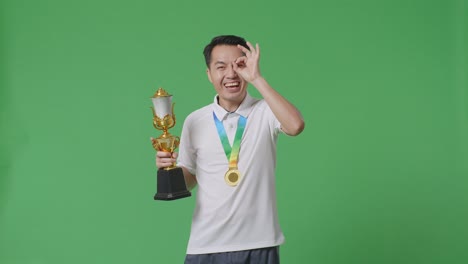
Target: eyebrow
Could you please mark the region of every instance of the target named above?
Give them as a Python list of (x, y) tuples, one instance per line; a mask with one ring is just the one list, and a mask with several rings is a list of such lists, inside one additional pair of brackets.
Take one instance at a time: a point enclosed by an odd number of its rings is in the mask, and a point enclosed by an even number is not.
[(218, 61), (214, 63), (214, 65), (221, 64), (226, 64), (226, 63), (222, 61)]

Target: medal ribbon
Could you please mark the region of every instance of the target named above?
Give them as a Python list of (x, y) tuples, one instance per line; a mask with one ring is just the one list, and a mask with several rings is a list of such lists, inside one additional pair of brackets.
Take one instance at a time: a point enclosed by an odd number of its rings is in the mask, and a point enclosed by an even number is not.
[(216, 116), (214, 112), (213, 113), (214, 120), (217, 128), (218, 134), (224, 149), (227, 158), (229, 162), (229, 168), (237, 168), (237, 162), (240, 148), (240, 144), (244, 131), (246, 125), (247, 119), (241, 115), (239, 117), (238, 124), (235, 136), (232, 147), (229, 142), (225, 129), (222, 123)]

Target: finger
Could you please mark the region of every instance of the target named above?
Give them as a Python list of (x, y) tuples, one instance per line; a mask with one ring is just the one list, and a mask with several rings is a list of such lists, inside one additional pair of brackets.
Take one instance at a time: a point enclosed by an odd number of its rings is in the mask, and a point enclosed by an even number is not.
[(241, 45), (237, 45), (238, 48), (242, 50), (241, 51), (247, 56), (250, 56), (251, 54), (251, 52), (245, 47)]
[(240, 69), (238, 68), (244, 68), (248, 59), (244, 56), (242, 57), (240, 57), (236, 59), (233, 63), (233, 67), (236, 72)]
[(240, 67), (238, 66), (241, 66), (236, 63), (237, 62), (233, 62), (232, 65), (232, 69), (237, 73), (239, 73)]
[(255, 54), (256, 54), (256, 50), (255, 49), (250, 42), (247, 41), (246, 43), (249, 48), (252, 55)]
[(171, 163), (176, 162), (176, 159), (172, 158), (159, 158), (158, 161), (158, 163), (167, 164), (173, 164)]
[(159, 151), (158, 150), (156, 154), (157, 158), (169, 158), (171, 157), (171, 153), (169, 152)]
[(240, 56), (242, 57), (238, 57), (235, 61), (235, 64), (245, 63), (247, 61), (247, 57), (245, 56)]
[(235, 62), (232, 62), (232, 66), (234, 71), (238, 73), (241, 69), (246, 67), (245, 64), (246, 59), (244, 60), (240, 59), (242, 60), (237, 59)]
[(170, 158), (161, 158), (157, 157), (156, 160), (156, 165), (158, 168), (162, 168), (172, 166), (175, 162), (176, 164), (176, 159)]
[(173, 163), (169, 162), (157, 162), (156, 166), (161, 169), (162, 168), (164, 168), (169, 167), (173, 165)]
[(172, 155), (172, 156), (175, 160), (176, 158), (177, 160), (178, 154), (177, 152), (173, 152)]

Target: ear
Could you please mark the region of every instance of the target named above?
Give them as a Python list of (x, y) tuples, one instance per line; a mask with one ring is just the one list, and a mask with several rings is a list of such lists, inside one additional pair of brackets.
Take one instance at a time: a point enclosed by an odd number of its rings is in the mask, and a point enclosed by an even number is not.
[(210, 70), (208, 67), (206, 71), (209, 81), (212, 83), (213, 83), (211, 76)]

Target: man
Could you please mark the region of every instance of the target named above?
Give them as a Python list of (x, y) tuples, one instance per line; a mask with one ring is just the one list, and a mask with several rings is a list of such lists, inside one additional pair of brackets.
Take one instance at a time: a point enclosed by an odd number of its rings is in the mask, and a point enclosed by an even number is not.
[[(191, 113), (185, 120), (181, 134), (180, 155), (161, 152), (156, 153), (156, 164), (159, 169), (169, 166), (178, 159), (178, 164), (183, 170), (187, 186), (190, 190), (198, 185), (196, 202), (185, 264), (200, 263), (256, 263), (279, 263), (279, 247), (285, 240), (280, 228), (277, 213), (275, 183), (276, 141), (279, 133), (295, 136), (302, 132), (304, 125), (303, 117), (295, 107), (271, 87), (261, 74), (259, 68), (260, 48), (257, 43), (255, 47), (240, 37), (227, 35), (215, 37), (204, 49), (208, 78), (217, 92), (213, 103)], [(263, 100), (252, 98), (247, 91), (248, 82), (263, 95)]]

